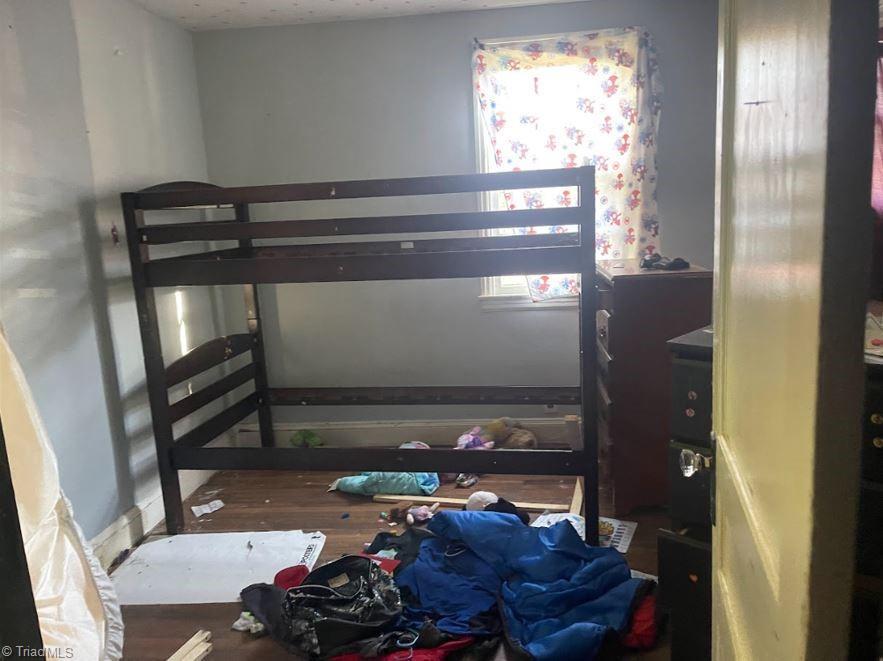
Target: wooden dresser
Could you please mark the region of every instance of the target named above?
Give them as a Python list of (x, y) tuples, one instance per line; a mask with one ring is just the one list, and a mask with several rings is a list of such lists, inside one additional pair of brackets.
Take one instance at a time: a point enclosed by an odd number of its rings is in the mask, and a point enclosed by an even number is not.
[(662, 506), (668, 502), (669, 392), (671, 385), (671, 365), (666, 340), (711, 323), (712, 291), (712, 272), (700, 267), (674, 272), (640, 270), (638, 260), (599, 260), (597, 264), (596, 285), (598, 296), (597, 324), (598, 334), (599, 448), (602, 469), (612, 485), (615, 515), (620, 516), (639, 506)]

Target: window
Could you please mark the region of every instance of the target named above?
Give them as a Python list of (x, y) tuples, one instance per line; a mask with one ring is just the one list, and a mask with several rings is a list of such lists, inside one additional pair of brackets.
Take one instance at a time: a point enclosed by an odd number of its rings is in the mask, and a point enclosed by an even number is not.
[[(660, 95), (657, 65), (649, 34), (637, 27), (602, 31), (493, 42), (477, 43), (473, 58), (477, 145), (480, 170), (490, 172), (594, 165), (596, 169), (596, 249), (598, 259), (636, 258), (659, 250), (659, 230), (655, 193), (656, 174), (655, 151)], [(481, 298), (496, 303), (506, 300), (528, 307), (572, 304), (579, 290), (579, 279), (572, 274), (538, 274), (484, 279)], [(575, 203), (572, 192), (563, 188), (525, 191), (508, 191), (485, 198), (485, 207), (518, 209), (566, 206)], [(520, 228), (506, 233), (542, 233), (571, 230), (568, 226)]]

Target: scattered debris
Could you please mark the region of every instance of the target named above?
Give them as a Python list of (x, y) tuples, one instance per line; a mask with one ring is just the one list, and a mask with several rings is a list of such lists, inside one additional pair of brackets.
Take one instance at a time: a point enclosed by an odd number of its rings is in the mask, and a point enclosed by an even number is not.
[(247, 611), (240, 612), (240, 614), (238, 619), (231, 625), (231, 629), (238, 631), (248, 632), (254, 635), (261, 635), (265, 633), (265, 627), (261, 622), (257, 621), (254, 615)]
[(346, 519), (350, 518), (350, 514), (347, 512), (343, 512), (340, 517), (342, 519)]
[(203, 505), (195, 505), (190, 507), (193, 513), (197, 518), (206, 514), (208, 514), (218, 510), (224, 507), (224, 504), (221, 500), (217, 499)]
[(391, 527), (399, 526), (398, 525), (398, 523), (394, 522), (390, 522), (387, 524)]

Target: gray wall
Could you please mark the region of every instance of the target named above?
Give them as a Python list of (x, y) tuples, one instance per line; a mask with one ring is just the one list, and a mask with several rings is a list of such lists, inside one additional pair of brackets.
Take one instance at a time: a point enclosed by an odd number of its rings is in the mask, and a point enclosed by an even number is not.
[[(665, 95), (659, 140), (659, 197), (663, 252), (711, 265), (713, 233), (713, 177), (716, 57), (716, 3), (705, 0), (598, 0), (582, 3), (327, 24), (197, 33), (194, 38), (210, 180), (221, 185), (389, 177), (475, 171), (470, 60), (472, 37), (502, 37), (638, 25), (651, 29), (659, 49)], [(260, 288), (266, 312), (272, 382), (279, 385), (498, 384), (574, 384), (577, 380), (575, 311), (481, 311), (476, 279), (427, 282), (297, 285)], [(387, 410), (348, 411), (348, 417), (453, 416), (450, 409), (432, 412), (408, 408), (395, 413)], [(345, 412), (325, 409), (287, 411), (288, 416), (311, 419), (345, 416)], [(336, 214), (357, 214), (358, 206), (335, 201)], [(370, 205), (371, 213), (389, 207)]]
[[(0, 179), (0, 319), (29, 382), (58, 459), (61, 482), (88, 537), (93, 536), (134, 505), (157, 497), (155, 457), (144, 388), (144, 372), (125, 243), (114, 247), (109, 235), (115, 222), (124, 241), (118, 193), (173, 179), (205, 179), (206, 167), (191, 37), (186, 31), (123, 0), (2, 0), (2, 78), (0, 128), (3, 173)], [(220, 313), (209, 295), (185, 293), (184, 302), (191, 345), (214, 336), (214, 317)], [(159, 301), (167, 360), (181, 354), (172, 292), (162, 292)]]

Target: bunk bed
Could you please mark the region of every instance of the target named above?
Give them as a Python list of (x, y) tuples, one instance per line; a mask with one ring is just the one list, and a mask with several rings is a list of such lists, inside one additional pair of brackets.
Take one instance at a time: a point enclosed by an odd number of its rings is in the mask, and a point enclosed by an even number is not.
[[(194, 469), (388, 471), (393, 470), (578, 476), (583, 479), (587, 543), (598, 544), (598, 488), (596, 391), (594, 169), (584, 168), (378, 180), (230, 187), (191, 182), (165, 184), (121, 195), (146, 371), (146, 379), (168, 534), (180, 532), (184, 522), (178, 471)], [(579, 312), (579, 386), (448, 386), (328, 388), (289, 384), (287, 388), (268, 385), (257, 284), (486, 277), (548, 272), (581, 274), (583, 284)], [(274, 446), (271, 408), (285, 406), (392, 405), (574, 405), (582, 407), (581, 443), (570, 449), (500, 450), (477, 452), (436, 449), (419, 452), (386, 448), (280, 447)], [(307, 201), (473, 193), (568, 186), (578, 203), (565, 208), (462, 212), (351, 218), (252, 221), (250, 205)], [(154, 290), (159, 287), (230, 285), (244, 286), (248, 332), (216, 338), (196, 347), (167, 366), (163, 360)], [(171, 404), (169, 389), (248, 351), (251, 362)], [(176, 438), (172, 425), (247, 383), (253, 383), (253, 392)], [(210, 442), (252, 413), (257, 413), (261, 447), (205, 447)], [(149, 211), (232, 208), (232, 220), (146, 223)], [(575, 226), (578, 231), (543, 235), (496, 235), (488, 230), (529, 226)], [(197, 252), (151, 259), (151, 248), (170, 244), (196, 246)], [(353, 241), (362, 235), (408, 234), (408, 241)], [(204, 250), (212, 242), (236, 241), (235, 248)], [(467, 238), (432, 238), (435, 232), (461, 231)], [(256, 244), (268, 239), (293, 239), (291, 245)]]

